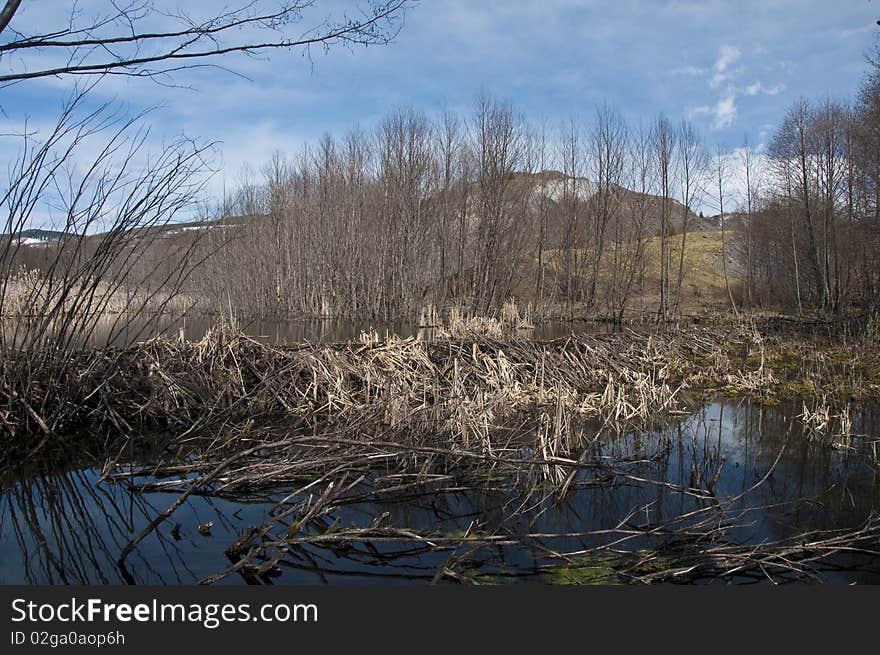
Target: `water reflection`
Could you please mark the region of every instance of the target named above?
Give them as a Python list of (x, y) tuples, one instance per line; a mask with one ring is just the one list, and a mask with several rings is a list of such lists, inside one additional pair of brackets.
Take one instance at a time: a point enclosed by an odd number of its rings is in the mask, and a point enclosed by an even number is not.
[[(880, 489), (876, 466), (863, 454), (813, 445), (804, 436), (794, 404), (769, 409), (747, 402), (712, 402), (658, 433), (632, 434), (605, 440), (600, 455), (629, 458), (628, 479), (610, 484), (585, 471), (565, 498), (518, 497), (507, 489), (491, 485), (479, 491), (437, 494), (390, 502), (377, 495), (368, 501), (341, 506), (328, 520), (343, 526), (368, 526), (376, 522), (438, 534), (486, 534), (569, 533), (573, 536), (552, 541), (553, 549), (574, 550), (598, 544), (600, 537), (574, 534), (618, 526), (627, 515), (644, 524), (657, 523), (711, 501), (683, 493), (675, 487), (713, 487), (719, 501), (748, 492), (739, 503), (748, 512), (727, 537), (742, 543), (761, 543), (815, 530), (855, 527), (880, 506)], [(125, 485), (100, 482), (100, 471), (88, 468), (7, 480), (0, 496), (0, 584), (101, 584), (126, 582), (116, 562), (125, 544), (176, 497), (171, 494), (130, 492)], [(524, 545), (485, 545), (437, 552), (416, 544), (351, 542), (297, 547), (281, 561), (281, 575), (260, 581), (287, 584), (368, 582), (397, 583), (430, 582), (451, 556), (462, 558), (469, 573), (486, 579), (545, 580), (541, 567), (548, 561), (547, 544), (537, 540)], [(193, 496), (128, 558), (127, 569), (137, 583), (170, 584), (195, 582), (231, 565), (224, 551), (246, 527), (262, 524), (275, 504), (270, 498), (223, 499)], [(836, 563), (859, 568), (828, 573), (833, 581), (880, 582), (878, 563), (846, 558)], [(854, 413), (855, 431), (876, 437), (880, 424), (878, 406), (867, 404)], [(211, 520), (215, 524), (209, 535), (200, 534), (196, 526)], [(242, 583), (246, 579), (232, 574), (222, 583)], [(649, 543), (636, 540), (627, 547), (645, 547)]]

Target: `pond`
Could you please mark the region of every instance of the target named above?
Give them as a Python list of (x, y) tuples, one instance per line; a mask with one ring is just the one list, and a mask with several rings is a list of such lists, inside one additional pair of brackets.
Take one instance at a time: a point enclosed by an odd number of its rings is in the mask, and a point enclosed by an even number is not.
[[(770, 408), (753, 402), (729, 399), (708, 402), (657, 431), (607, 437), (599, 450), (622, 462), (621, 453), (632, 453), (626, 481), (604, 482), (585, 472), (564, 498), (536, 493), (520, 498), (507, 487), (436, 493), (388, 501), (377, 495), (335, 509), (326, 526), (369, 526), (377, 522), (430, 534), (472, 536), (471, 541), (440, 551), (392, 541), (311, 543), (290, 551), (271, 574), (256, 580), (234, 573), (219, 580), (220, 585), (259, 582), (279, 584), (428, 584), (451, 560), (471, 580), (485, 583), (532, 582), (561, 583), (620, 582), (604, 559), (601, 567), (586, 565), (573, 572), (559, 568), (553, 553), (573, 552), (594, 546), (604, 538), (596, 531), (619, 529), (620, 525), (663, 525), (663, 520), (706, 506), (706, 500), (681, 491), (713, 476), (714, 503), (734, 499), (736, 520), (725, 527), (725, 543), (762, 544), (816, 530), (855, 528), (880, 508), (880, 467), (860, 449), (828, 447), (809, 440), (797, 415), (801, 406), (793, 402)], [(127, 483), (102, 482), (100, 467), (35, 474), (20, 473), (6, 478), (0, 498), (0, 584), (189, 584), (229, 567), (225, 550), (247, 527), (260, 525), (288, 490), (249, 498), (191, 497), (128, 557), (124, 573), (116, 562), (128, 542), (177, 498), (177, 494), (133, 491)], [(838, 583), (880, 584), (880, 560), (856, 553), (835, 555), (814, 568), (820, 580)], [(880, 408), (866, 403), (853, 411), (853, 432), (875, 439), (880, 431)], [(629, 552), (658, 548), (663, 539), (662, 529), (654, 537), (638, 536), (624, 544)], [(785, 578), (733, 575), (696, 582), (780, 582)], [(478, 536), (528, 534), (554, 537), (480, 542)], [(210, 522), (214, 525), (204, 534), (197, 527)]]

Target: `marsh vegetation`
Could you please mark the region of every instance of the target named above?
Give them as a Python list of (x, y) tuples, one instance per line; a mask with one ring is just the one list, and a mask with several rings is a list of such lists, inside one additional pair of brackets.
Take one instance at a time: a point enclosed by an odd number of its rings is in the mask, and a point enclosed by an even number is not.
[[(0, 511), (4, 527), (2, 578), (5, 583), (210, 583), (338, 584), (347, 582), (497, 584), (533, 581), (561, 584), (694, 583), (877, 582), (877, 473), (858, 436), (847, 437), (855, 449), (834, 448), (806, 436), (796, 402), (767, 407), (752, 400), (695, 403), (687, 412), (638, 430), (598, 434), (599, 424), (583, 423), (588, 438), (565, 460), (546, 461), (534, 448), (535, 433), (515, 424), (495, 438), (491, 459), (476, 448), (453, 451), (426, 438), (371, 444), (364, 439), (330, 441), (333, 435), (293, 435), (288, 427), (256, 432), (249, 444), (266, 446), (234, 461), (219, 451), (179, 463), (168, 453), (142, 453), (131, 465), (108, 469), (87, 456), (62, 468), (5, 479)], [(877, 404), (861, 402), (853, 412), (854, 433), (877, 433)], [(560, 467), (566, 487), (547, 477), (547, 467)], [(212, 478), (207, 468), (224, 457), (227, 464)], [(178, 504), (180, 493), (192, 486), (196, 489)], [(157, 515), (168, 519), (154, 526)]]
[[(533, 125), (510, 103), (481, 93), (471, 111), (433, 117), (413, 108), (395, 108), (371, 128), (327, 136), (292, 156), (280, 153), (221, 199), (204, 202), (216, 144), (181, 138), (147, 154), (148, 114), (131, 117), (93, 99), (90, 85), (78, 85), (49, 132), (24, 134), (0, 199), (5, 225), (0, 236), (0, 581), (36, 583), (330, 582), (350, 580), (478, 584), (531, 580), (565, 584), (838, 581), (876, 582), (880, 567), (878, 282), (880, 79), (874, 65), (852, 104), (798, 102), (779, 125), (760, 167), (747, 147), (737, 161), (709, 150), (692, 123), (662, 116), (636, 127), (607, 103), (554, 131)], [(124, 43), (98, 71), (166, 80), (178, 55), (212, 58), (242, 25), (282, 33), (310, 3), (293, 3), (273, 14), (256, 14), (255, 2), (203, 24), (187, 23), (168, 33), (99, 37), (107, 26), (135, 25), (154, 10), (150, 3), (67, 34), (88, 36), (84, 43), (10, 37), (0, 52), (70, 46), (68, 69), (0, 75), (6, 84), (44, 76), (89, 75), (97, 44)], [(406, 1), (372, 3), (361, 19), (322, 23), (309, 38), (280, 38), (259, 48), (387, 43)], [(172, 44), (149, 63), (133, 57), (144, 38)], [(733, 199), (728, 189), (734, 165), (745, 172), (746, 194)]]
[[(838, 342), (738, 328), (693, 328), (656, 334), (595, 334), (544, 341), (480, 336), (426, 341), (367, 333), (345, 343), (275, 346), (246, 337), (232, 326), (220, 325), (197, 342), (158, 338), (115, 351), (84, 351), (72, 385), (62, 390), (34, 381), (47, 394), (16, 414), (6, 413), (8, 481), (3, 500), (22, 549), (52, 522), (70, 518), (65, 508), (20, 507), (33, 483), (59, 484), (82, 501), (60, 495), (52, 503), (82, 502), (79, 520), (90, 521), (87, 505), (113, 498), (138, 510), (121, 525), (102, 525), (98, 562), (106, 580), (236, 581), (251, 583), (379, 575), (379, 579), (471, 583), (535, 579), (565, 583), (834, 580), (877, 571), (877, 472), (876, 402), (880, 394), (873, 341)], [(62, 564), (79, 552), (68, 541), (82, 538), (63, 525), (39, 552), (52, 560), (27, 573), (31, 580), (93, 579), (84, 562)], [(847, 520), (800, 524), (807, 507), (841, 502)], [(816, 476), (808, 493), (787, 471), (794, 459)], [(35, 472), (14, 474), (20, 461), (42, 462)], [(597, 516), (597, 502), (610, 503)]]

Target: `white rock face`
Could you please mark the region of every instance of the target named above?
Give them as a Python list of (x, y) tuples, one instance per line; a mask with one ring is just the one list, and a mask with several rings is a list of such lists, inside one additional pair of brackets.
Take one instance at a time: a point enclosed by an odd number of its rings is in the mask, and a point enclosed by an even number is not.
[(559, 179), (549, 180), (537, 187), (549, 198), (556, 202), (560, 202), (565, 195), (567, 189), (569, 194), (573, 190), (579, 200), (585, 201), (591, 199), (596, 192), (596, 185), (591, 181), (585, 178), (568, 178), (564, 179)]

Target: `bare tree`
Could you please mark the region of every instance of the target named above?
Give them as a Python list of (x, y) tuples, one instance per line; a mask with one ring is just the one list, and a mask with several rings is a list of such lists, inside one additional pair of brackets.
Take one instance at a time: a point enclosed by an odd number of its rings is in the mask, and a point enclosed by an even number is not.
[(410, 109), (395, 111), (382, 122), (378, 136), (379, 166), (379, 181), (383, 207), (382, 211), (386, 228), (386, 246), (383, 250), (386, 292), (389, 302), (386, 318), (397, 307), (410, 307), (426, 295), (433, 280), (431, 225), (428, 199), (431, 191), (432, 161), (430, 127), (425, 115)]
[(674, 170), (673, 165), (676, 147), (676, 138), (669, 121), (665, 116), (660, 116), (654, 126), (654, 145), (661, 199), (660, 234), (661, 253), (660, 258), (660, 299), (658, 315), (660, 321), (666, 321), (669, 315), (670, 303), (669, 275), (671, 266), (670, 257), (671, 207), (672, 191), (674, 183)]
[(746, 136), (741, 153), (742, 165), (745, 176), (746, 190), (746, 291), (745, 297), (747, 310), (751, 310), (754, 304), (753, 295), (753, 226), (752, 222), (753, 216), (753, 176), (752, 153), (748, 138)]
[(539, 181), (540, 189), (537, 212), (538, 230), (536, 249), (536, 258), (537, 262), (535, 298), (539, 307), (543, 308), (545, 300), (546, 250), (548, 236), (549, 208), (547, 183), (549, 178), (548, 167), (547, 122), (542, 120), (535, 143), (537, 150), (537, 161), (539, 172)]
[(560, 134), (561, 138), (560, 153), (564, 178), (563, 183), (562, 203), (565, 216), (564, 231), (562, 238), (563, 296), (567, 299), (569, 319), (573, 319), (574, 312), (574, 304), (582, 299), (582, 290), (581, 286), (582, 268), (581, 259), (587, 244), (583, 236), (583, 224), (586, 207), (582, 201), (585, 196), (589, 197), (589, 188), (584, 179), (584, 153), (582, 127), (574, 118), (570, 118), (563, 125)]
[(594, 305), (609, 225), (616, 225), (621, 207), (621, 185), (625, 163), (625, 152), (627, 144), (626, 126), (621, 116), (610, 107), (607, 103), (603, 103), (597, 110), (595, 122), (590, 138), (591, 159), (593, 166), (592, 175), (596, 190), (591, 199), (592, 239), (592, 268), (587, 301), (589, 307)]
[(631, 189), (636, 192), (635, 197), (628, 203), (627, 216), (624, 220), (628, 221), (629, 230), (622, 231), (617, 249), (622, 253), (620, 270), (621, 280), (615, 311), (616, 323), (622, 324), (627, 304), (638, 283), (641, 297), (644, 298), (644, 287), (646, 263), (645, 251), (648, 239), (648, 215), (652, 202), (648, 194), (655, 184), (654, 177), (652, 131), (640, 125), (630, 140), (627, 167), (627, 180)]
[(729, 255), (727, 245), (725, 231), (724, 192), (724, 186), (727, 174), (725, 162), (725, 156), (720, 146), (718, 146), (715, 156), (715, 170), (717, 186), (717, 194), (719, 210), (719, 215), (721, 231), (721, 252), (722, 266), (725, 283), (732, 311), (738, 318), (739, 315), (730, 282), (727, 263)]
[(473, 148), (478, 155), (477, 202), (477, 224), (474, 251), (473, 308), (486, 312), (511, 293), (511, 283), (528, 226), (522, 214), (524, 197), (530, 190), (528, 185), (515, 183), (516, 173), (521, 171), (528, 158), (527, 133), (523, 119), (510, 105), (491, 98), (484, 94), (479, 97), (473, 121)]
[(456, 187), (460, 181), (458, 164), (461, 157), (462, 140), (459, 121), (455, 114), (447, 110), (443, 115), (442, 122), (436, 134), (436, 155), (440, 172), (441, 182), (438, 192), (440, 196), (437, 231), (437, 244), (439, 249), (440, 267), (440, 277), (443, 282), (444, 289), (448, 286), (450, 269), (449, 263), (450, 255), (450, 245), (453, 240), (452, 227), (454, 223)]
[(811, 148), (814, 152), (817, 202), (822, 218), (822, 233), (821, 237), (822, 253), (823, 293), (825, 297), (825, 308), (834, 311), (839, 310), (841, 289), (841, 269), (838, 246), (837, 223), (837, 208), (842, 197), (845, 168), (845, 153), (847, 114), (845, 107), (827, 98), (815, 111), (811, 118), (811, 133), (813, 144)]
[(341, 44), (371, 45), (388, 43), (401, 27), (405, 11), (412, 3), (408, 0), (378, 0), (366, 3), (353, 12), (323, 19), (314, 19), (314, 12), (321, 4), (313, 0), (295, 0), (287, 2), (266, 2), (252, 0), (233, 8), (227, 7), (204, 16), (196, 17), (181, 9), (169, 9), (152, 0), (128, 0), (124, 3), (108, 2), (106, 11), (88, 16), (76, 2), (53, 2), (52, 15), (57, 17), (54, 26), (41, 33), (27, 33), (16, 28), (16, 17), (32, 5), (18, 0), (7, 0), (0, 14), (0, 58), (6, 62), (6, 72), (0, 74), (0, 85), (51, 76), (116, 75), (153, 78), (161, 83), (173, 83), (173, 73), (198, 66), (221, 66), (220, 62), (237, 52), (252, 57), (276, 49), (299, 49), (308, 53), (314, 46), (326, 48)]
[(805, 254), (812, 280), (810, 288), (820, 307), (827, 308), (828, 290), (820, 261), (820, 247), (814, 223), (815, 178), (811, 173), (815, 162), (811, 129), (811, 120), (812, 110), (807, 100), (800, 100), (791, 107), (776, 134), (770, 148), (771, 155), (778, 160), (787, 160), (793, 165), (782, 168), (791, 174), (793, 197), (799, 206), (806, 239)]
[(675, 291), (672, 309), (673, 316), (680, 311), (681, 292), (684, 275), (684, 268), (689, 222), (693, 207), (704, 191), (705, 179), (708, 168), (707, 155), (696, 129), (689, 121), (682, 121), (678, 128), (677, 141), (677, 156), (682, 199), (681, 241)]

